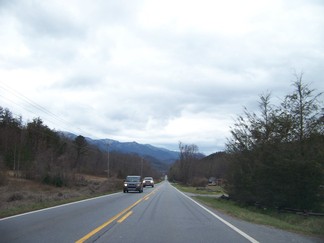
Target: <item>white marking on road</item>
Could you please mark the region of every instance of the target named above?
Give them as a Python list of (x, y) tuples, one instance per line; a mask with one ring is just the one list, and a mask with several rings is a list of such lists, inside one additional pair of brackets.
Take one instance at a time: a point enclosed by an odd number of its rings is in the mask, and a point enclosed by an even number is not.
[(31, 214), (36, 213), (53, 209), (62, 207), (71, 205), (80, 203), (97, 199), (112, 196), (118, 194), (122, 193), (121, 192), (117, 192), (117, 193), (110, 194), (97, 197), (86, 199), (74, 202), (63, 204), (47, 208), (37, 210), (24, 213), (7, 217), (5, 218), (0, 219), (0, 221), (2, 221), (14, 218)]
[(175, 189), (179, 192), (184, 196), (192, 201), (197, 205), (206, 211), (219, 220), (232, 229), (241, 235), (248, 240), (253, 243), (259, 243), (259, 242), (236, 227), (219, 216), (214, 213), (210, 210), (205, 207), (199, 203), (182, 192), (181, 191), (174, 187), (174, 189)]

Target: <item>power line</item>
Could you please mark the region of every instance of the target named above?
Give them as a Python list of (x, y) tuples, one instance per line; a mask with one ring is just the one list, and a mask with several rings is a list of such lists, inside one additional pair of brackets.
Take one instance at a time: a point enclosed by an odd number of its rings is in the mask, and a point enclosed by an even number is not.
[[(44, 107), (40, 105), (24, 95), (13, 89), (7, 85), (0, 83), (0, 89), (4, 90), (4, 91), (13, 95), (16, 97), (26, 105), (23, 106), (9, 98), (5, 96), (0, 94), (2, 97), (11, 103), (22, 108), (24, 110), (36, 115), (36, 116), (41, 117), (35, 111), (30, 109), (29, 107), (31, 107), (39, 112), (40, 112), (46, 115), (49, 122), (60, 127), (65, 127), (68, 132), (71, 128), (77, 129), (80, 134), (90, 134), (78, 127), (75, 127), (75, 125), (69, 122), (50, 111)], [(90, 136), (94, 138), (95, 138), (95, 136), (91, 135)]]

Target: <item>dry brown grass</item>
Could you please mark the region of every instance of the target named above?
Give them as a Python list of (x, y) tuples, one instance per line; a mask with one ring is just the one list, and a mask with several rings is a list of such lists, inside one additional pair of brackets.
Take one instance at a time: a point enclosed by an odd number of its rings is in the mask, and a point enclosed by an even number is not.
[(117, 179), (109, 179), (109, 182), (106, 178), (87, 175), (76, 175), (75, 183), (69, 187), (57, 187), (40, 183), (33, 181), (14, 177), (10, 174), (7, 174), (6, 179), (6, 183), (0, 184), (0, 218), (37, 209), (56, 205), (73, 201), (105, 194), (121, 190), (122, 185), (122, 181)]

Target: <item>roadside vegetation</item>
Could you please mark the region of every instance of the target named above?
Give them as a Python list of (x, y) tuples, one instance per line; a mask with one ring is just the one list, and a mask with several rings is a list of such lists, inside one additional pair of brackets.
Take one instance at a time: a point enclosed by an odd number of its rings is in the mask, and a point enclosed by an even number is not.
[(178, 182), (187, 186), (203, 187), (212, 178), (221, 182), (230, 198), (238, 203), (248, 205), (259, 205), (263, 208), (302, 211), (311, 211), (323, 214), (324, 190), (324, 107), (322, 93), (318, 93), (302, 82), (302, 75), (296, 75), (296, 81), (291, 85), (294, 89), (291, 93), (280, 99), (280, 104), (271, 104), (271, 93), (267, 93), (260, 96), (258, 112), (250, 112), (245, 108), (243, 114), (238, 116), (231, 130), (231, 135), (228, 139), (225, 151), (216, 153), (201, 160), (197, 146), (193, 144), (189, 145), (179, 143), (180, 158), (171, 167), (168, 175), (171, 182)]
[(213, 186), (209, 185), (202, 187), (185, 186), (180, 184), (174, 183), (171, 184), (183, 192), (194, 194), (211, 195), (224, 195), (225, 191), (224, 190), (221, 186)]
[(53, 185), (49, 185), (32, 180), (14, 177), (12, 173), (8, 173), (7, 177), (7, 181), (5, 185), (0, 186), (0, 218), (6, 217), (27, 212), (77, 201), (120, 191), (122, 190), (122, 180), (120, 179), (111, 178), (108, 180), (104, 177), (77, 174), (74, 183), (68, 187), (58, 187)]
[(199, 201), (211, 207), (229, 215), (254, 223), (259, 224), (265, 225), (272, 226), (279, 229), (310, 235), (319, 236), (324, 238), (324, 216), (308, 216), (301, 214), (292, 213), (284, 212), (279, 212), (278, 210), (266, 208), (259, 208), (254, 206), (242, 205), (238, 204), (237, 202), (219, 198), (213, 198), (201, 196), (194, 197)]
[(320, 237), (324, 237), (324, 216), (316, 216), (286, 212), (282, 212), (274, 209), (255, 206), (240, 204), (226, 197), (222, 198), (221, 195), (224, 195), (224, 191), (221, 187), (217, 187), (212, 191), (209, 189), (215, 186), (208, 186), (203, 190), (196, 187), (180, 185), (176, 183), (173, 183), (174, 186), (183, 192), (188, 193), (196, 200), (218, 211), (249, 222), (259, 224), (270, 226), (280, 229), (298, 233)]

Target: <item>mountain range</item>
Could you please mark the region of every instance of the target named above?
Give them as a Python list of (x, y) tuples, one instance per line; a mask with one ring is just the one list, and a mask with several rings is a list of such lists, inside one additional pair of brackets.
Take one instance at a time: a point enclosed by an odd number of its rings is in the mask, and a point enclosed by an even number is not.
[[(108, 148), (110, 152), (116, 151), (117, 152), (129, 154), (136, 154), (145, 158), (149, 160), (157, 167), (164, 168), (169, 166), (179, 158), (179, 152), (173, 151), (163, 148), (153, 146), (149, 144), (142, 144), (135, 142), (120, 142), (116, 140), (108, 139), (93, 139), (85, 136), (86, 141), (90, 144), (96, 146), (101, 150), (108, 152)], [(74, 134), (69, 132), (61, 132), (64, 136), (73, 140), (78, 136)]]

